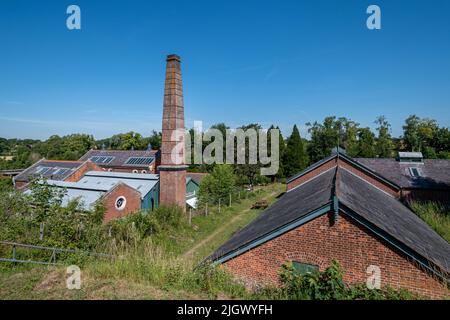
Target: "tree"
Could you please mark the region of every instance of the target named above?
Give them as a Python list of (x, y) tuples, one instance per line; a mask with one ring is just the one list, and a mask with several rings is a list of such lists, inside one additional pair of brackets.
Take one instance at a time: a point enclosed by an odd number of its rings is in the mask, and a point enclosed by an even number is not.
[(426, 118), (422, 119), (415, 115), (411, 115), (405, 120), (405, 124), (403, 127), (404, 132), (403, 136), (406, 146), (409, 151), (430, 151), (427, 147), (433, 148), (433, 141), (437, 131), (438, 131), (439, 127), (436, 120)]
[(356, 156), (358, 157), (369, 158), (373, 158), (376, 156), (375, 147), (375, 136), (373, 132), (369, 128), (365, 127), (367, 128), (360, 128), (358, 131), (358, 152)]
[(359, 124), (344, 117), (337, 118), (334, 116), (330, 116), (325, 118), (322, 124), (318, 123), (317, 121), (312, 124), (310, 123), (305, 124), (311, 128), (307, 129), (311, 136), (311, 140), (308, 146), (308, 152), (312, 162), (318, 161), (330, 155), (332, 149), (339, 145), (345, 148), (348, 152), (350, 156), (355, 156), (357, 152), (357, 133)]
[(384, 116), (379, 116), (374, 123), (378, 125), (377, 129), (378, 135), (376, 142), (376, 153), (378, 157), (383, 158), (392, 158), (394, 146), (390, 132), (391, 128), (390, 124)]
[(230, 193), (232, 193), (236, 183), (236, 177), (234, 174), (233, 169), (231, 165), (221, 164), (223, 165), (216, 165), (213, 170), (210, 174), (205, 176), (200, 184), (199, 192), (198, 194), (200, 203), (218, 203), (219, 199), (223, 201), (228, 199)]
[(288, 138), (287, 143), (284, 160), (284, 166), (283, 170), (286, 175), (290, 176), (304, 169), (308, 164), (308, 157), (304, 143), (300, 136), (299, 130), (296, 125), (294, 125), (292, 133), (290, 137)]

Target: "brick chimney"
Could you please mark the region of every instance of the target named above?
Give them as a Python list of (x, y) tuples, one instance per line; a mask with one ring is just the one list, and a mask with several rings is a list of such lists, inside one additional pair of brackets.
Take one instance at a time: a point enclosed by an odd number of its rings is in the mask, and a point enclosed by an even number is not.
[(185, 210), (186, 206), (186, 174), (184, 136), (184, 109), (180, 61), (180, 57), (176, 55), (168, 55), (167, 59), (164, 98), (162, 128), (161, 163), (158, 167), (160, 178), (160, 203), (163, 205), (177, 205)]

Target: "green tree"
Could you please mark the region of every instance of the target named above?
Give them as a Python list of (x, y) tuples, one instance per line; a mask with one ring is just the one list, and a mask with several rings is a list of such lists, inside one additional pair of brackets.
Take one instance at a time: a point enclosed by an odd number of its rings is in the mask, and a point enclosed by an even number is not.
[(378, 157), (383, 158), (391, 158), (393, 155), (394, 144), (390, 132), (391, 128), (390, 124), (384, 116), (379, 116), (375, 122), (378, 126), (377, 127), (378, 136), (376, 139), (376, 153)]
[[(250, 163), (250, 145), (251, 141), (247, 138), (245, 142), (245, 163), (241, 164), (235, 163), (235, 170), (236, 174), (242, 178), (241, 181), (245, 181), (251, 186), (253, 186), (259, 178), (262, 165), (258, 158), (256, 163)], [(254, 124), (245, 125), (240, 127), (244, 132), (250, 129), (254, 129), (257, 133), (257, 139), (256, 146), (259, 146), (259, 136), (258, 132), (263, 128), (258, 124), (254, 123)], [(258, 150), (258, 148), (255, 149)]]
[(213, 170), (209, 175), (205, 176), (200, 184), (199, 193), (199, 199), (200, 203), (217, 203), (219, 199), (223, 201), (228, 199), (230, 193), (232, 193), (235, 187), (236, 183), (236, 177), (234, 173), (231, 165), (224, 165), (216, 165)]
[(439, 129), (439, 127), (436, 120), (426, 118), (422, 119), (415, 115), (411, 115), (405, 120), (405, 124), (403, 127), (403, 137), (406, 147), (408, 151), (415, 151), (430, 152), (433, 147), (434, 141), (435, 136)]
[(288, 139), (285, 153), (284, 158), (283, 170), (287, 177), (297, 173), (305, 168), (308, 164), (308, 157), (304, 143), (301, 137), (298, 129), (295, 124), (291, 135)]
[(358, 131), (358, 152), (356, 156), (358, 157), (369, 158), (373, 158), (376, 156), (375, 145), (375, 136), (373, 132), (369, 128), (365, 127), (367, 128), (360, 128)]

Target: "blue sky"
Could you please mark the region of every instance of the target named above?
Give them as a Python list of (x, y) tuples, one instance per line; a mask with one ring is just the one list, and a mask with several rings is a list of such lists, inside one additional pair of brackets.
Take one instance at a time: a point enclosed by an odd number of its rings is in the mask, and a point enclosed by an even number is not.
[[(152, 129), (160, 130), (161, 124), (165, 55), (178, 53), (182, 60), (187, 126), (192, 126), (194, 120), (203, 120), (206, 126), (222, 121), (233, 127), (256, 121), (266, 127), (273, 123), (280, 126), (286, 135), (296, 123), (305, 134), (305, 122), (321, 120), (328, 115), (345, 116), (371, 128), (377, 115), (384, 115), (392, 122), (394, 135), (399, 135), (404, 119), (411, 114), (437, 119), (442, 126), (450, 126), (450, 1), (443, 0), (423, 1), (338, 0), (292, 1), (224, 1), (134, 1), (58, 0), (52, 1), (0, 0), (0, 137), (44, 138), (54, 134), (63, 135), (78, 132), (94, 134), (97, 139), (132, 130), (148, 135)], [(66, 8), (71, 4), (80, 5), (82, 17), (82, 31), (71, 31), (66, 28)], [(382, 14), (382, 29), (373, 31), (366, 29), (366, 8), (371, 4), (380, 5)]]

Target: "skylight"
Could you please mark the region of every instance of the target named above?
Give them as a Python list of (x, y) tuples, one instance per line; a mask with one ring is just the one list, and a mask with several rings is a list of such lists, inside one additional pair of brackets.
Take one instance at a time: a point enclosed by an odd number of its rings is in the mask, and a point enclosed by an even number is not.
[(411, 176), (415, 178), (420, 177), (422, 176), (420, 171), (419, 169), (414, 167), (410, 167), (409, 169), (410, 173)]

